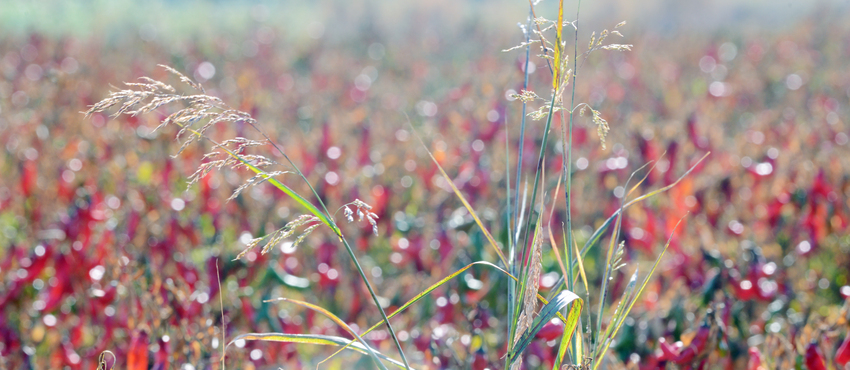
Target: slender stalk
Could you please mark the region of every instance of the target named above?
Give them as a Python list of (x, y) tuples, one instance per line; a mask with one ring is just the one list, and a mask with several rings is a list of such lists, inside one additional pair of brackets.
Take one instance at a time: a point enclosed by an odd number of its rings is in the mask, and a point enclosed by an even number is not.
[(296, 172), (308, 186), (326, 214), (332, 229), (338, 237), (345, 247), (360, 276), (363, 280), (370, 294), (390, 332), (401, 358), (408, 370), (410, 369), (409, 363), (405, 356), (395, 332), (385, 312), (381, 306), (376, 294), (351, 247), (333, 218), (332, 214), (328, 210), (320, 196), (306, 177), (282, 149), (262, 130), (252, 122), (249, 122), (251, 126), (263, 136), (290, 164)]
[[(507, 241), (509, 248), (509, 252), (506, 269), (512, 272), (514, 271), (515, 259), (516, 250), (511, 225), (512, 219), (511, 215), (510, 178), (510, 150), (509, 131), (507, 125), (507, 109), (506, 107), (505, 118), (505, 129), (506, 155), (505, 159), (506, 171), (506, 200), (507, 204), (506, 221), (508, 232), (507, 237)], [(513, 312), (515, 303), (514, 301), (516, 286), (516, 282), (512, 280), (508, 280), (508, 312)], [(509, 324), (507, 328), (508, 342), (508, 350), (513, 342), (510, 337), (514, 324), (513, 320), (509, 320)]]
[[(527, 104), (524, 100), (522, 104), (521, 129), (519, 143), (518, 154), (517, 171), (515, 191), (515, 199), (514, 204), (519, 204), (519, 190), (522, 166), (523, 162), (524, 140), (527, 116)], [(527, 27), (524, 31), (526, 38), (526, 57), (524, 67), (524, 82), (523, 89), (527, 91), (528, 89), (530, 52), (530, 31), (533, 14), (533, 8), (530, 4), (528, 23)], [(519, 214), (517, 213), (514, 220), (514, 229), (519, 231)], [(514, 244), (518, 243), (518, 236), (517, 234)]]
[[(577, 62), (578, 54), (577, 50), (578, 40), (578, 27), (580, 7), (581, 1), (579, 0), (577, 7), (576, 17), (574, 25), (575, 34), (574, 43), (574, 61), (573, 66), (570, 111), (568, 127), (568, 137), (564, 141), (563, 134), (564, 129), (563, 110), (561, 119), (562, 133), (562, 141), (566, 147), (561, 154), (566, 156), (563, 161), (563, 170), (566, 177), (565, 195), (566, 209), (566, 222), (567, 228), (565, 238), (567, 238), (566, 248), (569, 252), (570, 258), (568, 263), (570, 276), (568, 280), (570, 289), (572, 291), (573, 262), (572, 259), (572, 231), (571, 194), (572, 162), (574, 110), (576, 85), (576, 77), (578, 73), (578, 66)], [(574, 364), (581, 365), (582, 358), (576, 358), (579, 350), (580, 331), (578, 331), (572, 341), (571, 350)], [(562, 28), (562, 23), (557, 26)], [(576, 258), (582, 258), (582, 256), (576, 256)]]

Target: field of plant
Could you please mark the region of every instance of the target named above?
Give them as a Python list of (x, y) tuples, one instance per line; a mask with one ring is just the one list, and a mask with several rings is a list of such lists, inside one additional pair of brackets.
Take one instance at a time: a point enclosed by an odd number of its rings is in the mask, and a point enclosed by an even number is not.
[[(363, 0), (344, 5), (321, 1), (315, 10), (294, 4), (284, 23), (274, 18), (288, 7), (261, 3), (207, 4), (186, 22), (166, 10), (198, 5), (161, 3), (153, 14), (131, 14), (139, 8), (107, 5), (92, 19), (63, 7), (70, 19), (50, 22), (16, 6), (0, 5), (0, 85), (0, 369), (339, 369), (389, 367), (424, 369), (850, 369), (850, 47), (846, 8), (818, 7), (772, 28), (750, 27), (742, 20), (730, 27), (667, 29), (617, 11), (617, 18), (576, 15), (577, 4), (545, 1), (535, 5), (533, 22), (524, 1), (499, 11), (477, 2), (457, 6), (447, 1), (408, 7)], [(12, 22), (10, 14), (34, 17), (32, 24)]]

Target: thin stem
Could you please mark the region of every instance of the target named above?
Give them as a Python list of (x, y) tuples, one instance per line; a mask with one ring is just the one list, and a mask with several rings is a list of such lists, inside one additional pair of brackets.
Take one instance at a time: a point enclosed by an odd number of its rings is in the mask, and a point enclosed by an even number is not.
[(253, 122), (247, 122), (258, 132), (287, 160), (297, 173), (307, 184), (326, 214), (333, 230), (345, 247), (360, 276), (363, 280), (381, 315), (384, 322), (385, 322), (398, 350), (402, 360), (408, 370), (410, 366), (394, 330), (390, 323), (388, 318), (380, 303), (374, 290), (351, 247), (345, 238), (341, 230), (336, 223), (319, 195), (306, 177), (294, 163), (276, 143), (270, 139), (270, 137)]
[[(517, 171), (515, 191), (515, 199), (514, 204), (519, 204), (519, 190), (522, 166), (523, 162), (524, 142), (527, 114), (527, 104), (524, 100), (522, 104), (521, 129), (519, 143), (518, 156)], [(524, 81), (523, 90), (528, 91), (530, 51), (530, 43), (526, 47), (526, 57), (524, 67)], [(533, 14), (533, 8), (530, 3), (528, 25), (525, 31), (526, 39), (527, 44), (530, 40), (530, 30)], [(519, 214), (517, 213), (514, 220), (514, 229), (519, 231)], [(518, 244), (518, 236), (517, 234), (514, 244)]]
[[(572, 282), (573, 273), (572, 248), (572, 228), (571, 197), (572, 161), (574, 110), (571, 108), (568, 126), (568, 137), (563, 141), (563, 134), (564, 128), (563, 121), (563, 110), (561, 123), (562, 129), (562, 141), (566, 147), (562, 150), (562, 154), (566, 156), (563, 165), (564, 176), (566, 176), (565, 198), (566, 206), (566, 220), (567, 230), (564, 236), (567, 240), (566, 247), (569, 251), (570, 259), (568, 263), (570, 276), (569, 281), (570, 289), (573, 289)], [(574, 58), (572, 78), (571, 100), (570, 107), (573, 107), (575, 103), (576, 79), (579, 67), (577, 63), (578, 53), (577, 49), (578, 43), (578, 26), (581, 0), (578, 1), (575, 23), (573, 23), (575, 32), (574, 45)], [(571, 349), (574, 364), (581, 364), (582, 360), (579, 356), (580, 341), (580, 329), (573, 337)], [(582, 258), (582, 256), (576, 256), (576, 258)], [(589, 320), (588, 325), (591, 324)]]

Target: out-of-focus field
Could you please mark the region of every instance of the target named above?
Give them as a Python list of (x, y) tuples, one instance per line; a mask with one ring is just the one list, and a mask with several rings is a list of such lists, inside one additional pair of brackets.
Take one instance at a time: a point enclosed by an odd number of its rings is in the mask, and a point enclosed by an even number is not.
[[(0, 4), (0, 364), (1, 369), (93, 369), (102, 350), (115, 352), (118, 369), (219, 369), (223, 316), (228, 339), (251, 331), (348, 335), (322, 315), (283, 303), (262, 303), (278, 296), (318, 303), (361, 331), (381, 318), (345, 252), (330, 232), (320, 229), (295, 248), (286, 241), (266, 255), (254, 251), (234, 262), (248, 240), (274, 230), (301, 214), (301, 209), (268, 183), (253, 187), (231, 202), (225, 199), (250, 176), (248, 171), (215, 171), (187, 189), (187, 180), (211, 148), (208, 143), (193, 144), (179, 155), (174, 127), (152, 132), (167, 112), (130, 118), (80, 114), (108, 94), (110, 86), (148, 76), (181, 85), (156, 64), (167, 64), (201, 82), (208, 93), (254, 116), (302, 170), (331, 209), (361, 198), (379, 215), (377, 237), (366, 221), (343, 226), (388, 312), (445, 276), (476, 260), (499, 261), (410, 128), (408, 119), (499, 241), (506, 241), (506, 144), (510, 147), (510, 186), (514, 187), (521, 104), (509, 95), (522, 90), (524, 51), (501, 52), (524, 40), (517, 22), (526, 22), (527, 2), (432, 2), (417, 5), (366, 1), (279, 5), (249, 2), (156, 2), (149, 5), (98, 1)], [(747, 368), (757, 348), (766, 368), (804, 364), (819, 354), (833, 369), (842, 369), (835, 356), (848, 331), (847, 299), (850, 295), (850, 68), (850, 27), (846, 23), (847, 6), (838, 2), (783, 4), (762, 2), (683, 5), (676, 1), (657, 1), (644, 6), (587, 4), (579, 24), (579, 48), (585, 48), (591, 35), (626, 19), (621, 42), (635, 45), (632, 52), (597, 52), (579, 67), (575, 97), (600, 111), (612, 127), (604, 149), (589, 117), (579, 117), (574, 130), (573, 225), (580, 246), (620, 205), (629, 173), (651, 160), (658, 166), (628, 198), (671, 184), (708, 151), (712, 154), (673, 189), (627, 209), (622, 224), (626, 266), (615, 273), (607, 303), (613, 309), (637, 266), (643, 276), (672, 232), (676, 235), (655, 276), (633, 310), (604, 367), (653, 369), (666, 366), (677, 341), (686, 348), (704, 323), (710, 323), (711, 337), (695, 359), (711, 368)], [(392, 321), (415, 368), (501, 368), (505, 349), (506, 279), (489, 269), (471, 269)], [(312, 368), (332, 351), (318, 346), (239, 341), (227, 349), (229, 368)], [(552, 203), (561, 169), (560, 117), (555, 117), (547, 150), (544, 219), (560, 246), (564, 210), (563, 189)], [(525, 368), (551, 367), (561, 328), (553, 324), (526, 350)], [(544, 122), (529, 120), (525, 135), (522, 184), (533, 175)], [(533, 56), (529, 87), (548, 100), (551, 76), (545, 60)], [(547, 242), (540, 285), (544, 296), (560, 276), (557, 259)], [(596, 247), (584, 262), (591, 287), (599, 285), (605, 248)], [(321, 366), (332, 369), (373, 366), (367, 357), (345, 352)], [(257, 137), (249, 126), (236, 124), (214, 126), (215, 138)], [(364, 337), (386, 354), (397, 354), (385, 330)], [(536, 7), (538, 17), (556, 18), (557, 3), (544, 1)], [(282, 181), (305, 195), (310, 189), (290, 173)], [(599, 298), (592, 287), (587, 307), (595, 318)], [(254, 149), (282, 161), (269, 146)]]

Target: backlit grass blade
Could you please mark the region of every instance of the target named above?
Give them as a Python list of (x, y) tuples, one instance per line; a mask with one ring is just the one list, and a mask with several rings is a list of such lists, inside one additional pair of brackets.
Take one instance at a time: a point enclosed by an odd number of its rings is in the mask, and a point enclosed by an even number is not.
[(639, 268), (636, 268), (630, 279), (628, 284), (619, 302), (618, 303), (610, 321), (605, 331), (604, 335), (601, 336), (599, 343), (605, 343), (613, 338), (613, 333), (612, 332), (619, 322), (620, 320), (625, 319), (625, 309), (633, 299), (633, 294), (635, 290), (639, 273)]
[[(615, 256), (614, 256), (622, 225), (622, 219), (626, 196), (624, 192), (619, 210), (615, 228), (611, 237), (607, 254), (605, 268), (602, 281), (602, 287), (599, 302), (599, 309), (597, 319), (597, 332), (596, 330), (597, 339), (594, 343), (594, 348), (599, 345), (599, 337), (602, 333), (601, 329), (602, 319), (602, 315), (606, 302), (609, 284), (611, 276), (614, 271), (615, 266), (613, 266)], [(646, 167), (649, 163), (647, 163), (631, 173), (624, 186), (623, 189), (628, 189), (628, 186), (634, 176), (641, 170)]]
[(380, 360), (375, 351), (349, 326), (341, 319), (326, 309), (310, 303), (298, 300), (286, 298), (278, 298), (276, 299), (264, 301), (265, 302), (285, 301), (293, 303), (312, 310), (322, 314), (344, 329), (357, 339), (360, 342), (379, 368), (386, 369), (386, 368)]
[(450, 186), (456, 195), (471, 215), (500, 259), (504, 266), (508, 267), (509, 266), (506, 258), (493, 237), (478, 216), (472, 207), (465, 198), (433, 155), (415, 129), (409, 120), (407, 121), (415, 135), (419, 140), (421, 144), (439, 170), (441, 174)]
[(525, 331), (509, 353), (507, 361), (509, 364), (514, 362), (521, 354), (547, 322), (556, 316), (561, 316), (560, 311), (571, 303), (574, 303), (571, 307), (566, 318), (564, 330), (568, 334), (566, 346), (569, 346), (569, 342), (577, 326), (580, 315), (583, 302), (576, 294), (567, 290), (563, 290), (551, 301), (544, 305), (528, 330)]
[[(484, 261), (478, 261), (469, 264), (442, 279), (421, 292), (401, 306), (395, 311), (388, 315), (388, 318), (392, 318), (400, 314), (427, 295), (447, 282), (455, 278), (475, 265), (489, 267), (505, 275), (515, 282), (519, 282), (519, 279), (500, 267), (490, 262)], [(384, 322), (380, 322), (366, 330), (360, 335), (366, 335), (381, 326)], [(537, 299), (545, 305), (549, 303), (542, 295), (538, 294)], [(341, 352), (344, 347), (319, 363), (327, 362), (332, 357)], [(569, 320), (561, 314), (557, 313), (557, 317), (566, 324)]]
[[(578, 261), (577, 267), (584, 286), (586, 292), (589, 292), (589, 287), (587, 278), (582, 258), (580, 258), (576, 261)], [(573, 242), (574, 252), (578, 255), (580, 254), (577, 243), (573, 237)]]
[[(289, 343), (338, 346), (345, 346), (345, 348), (358, 352), (364, 355), (369, 355), (369, 349), (365, 347), (359, 342), (336, 336), (312, 334), (265, 333), (249, 333), (240, 335), (235, 338), (227, 345), (228, 347), (235, 342), (239, 340)], [(388, 357), (378, 352), (374, 352), (379, 358), (392, 364), (400, 368), (404, 369), (405, 365), (398, 361)]]
[[(578, 259), (583, 259), (594, 245), (600, 240), (602, 235), (606, 232), (607, 228), (613, 223), (621, 211), (619, 209), (613, 213), (599, 226), (585, 243), (576, 259), (572, 263), (573, 267), (577, 266), (579, 262)], [(712, 153), (708, 152), (702, 157), (688, 170), (674, 182), (666, 186), (640, 196), (628, 202), (623, 206), (623, 210), (627, 209), (631, 206), (673, 188), (692, 172), (701, 162)], [(553, 286), (559, 287), (565, 284), (564, 276)]]
[[(409, 365), (394, 330), (390, 324), (386, 314), (380, 304), (375, 293), (351, 247), (336, 224), (330, 217), (330, 213), (321, 211), (311, 203), (291, 189), (279, 181), (275, 179), (260, 169), (253, 165), (237, 154), (231, 151), (222, 145), (203, 135), (190, 127), (189, 131), (198, 136), (206, 139), (224, 151), (229, 155), (237, 159), (258, 175), (262, 176), (272, 184), (295, 200), (318, 218), (333, 231), (343, 244), (353, 263), (356, 269), (363, 280), (387, 327), (405, 365)], [(307, 181), (306, 177), (298, 170), (297, 171), (305, 182)], [(313, 191), (324, 208), (324, 204), (313, 189)], [(314, 188), (308, 182), (308, 186), (312, 189)], [(295, 168), (294, 163), (290, 162)]]
[[(615, 338), (626, 317), (631, 310), (643, 291), (646, 287), (650, 279), (654, 273), (666, 251), (667, 250), (678, 227), (682, 221), (687, 215), (679, 220), (671, 233), (665, 245), (645, 279), (643, 281), (635, 296), (631, 301), (623, 312), (623, 319), (616, 323), (616, 326), (610, 336), (610, 338)], [(598, 366), (611, 344), (611, 340), (607, 340), (602, 348), (595, 357), (593, 370), (596, 370)]]

